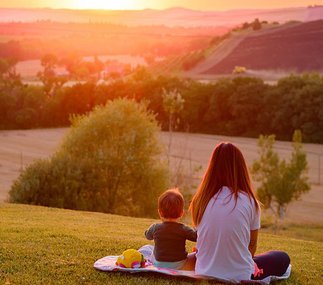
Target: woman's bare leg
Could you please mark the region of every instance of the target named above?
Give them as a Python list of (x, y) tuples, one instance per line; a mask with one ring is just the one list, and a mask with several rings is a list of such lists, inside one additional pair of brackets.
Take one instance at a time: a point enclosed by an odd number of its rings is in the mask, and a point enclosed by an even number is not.
[(194, 271), (195, 269), (196, 257), (195, 252), (188, 254), (187, 259), (184, 265), (181, 269), (182, 270)]

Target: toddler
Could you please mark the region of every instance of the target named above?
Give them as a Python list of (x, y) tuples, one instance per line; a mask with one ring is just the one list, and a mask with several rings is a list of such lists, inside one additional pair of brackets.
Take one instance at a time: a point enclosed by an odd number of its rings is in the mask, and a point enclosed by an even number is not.
[(151, 225), (148, 230), (145, 231), (145, 235), (148, 240), (154, 240), (155, 243), (152, 260), (155, 266), (164, 268), (185, 269), (185, 265), (190, 262), (189, 260), (195, 258), (195, 253), (190, 254), (189, 257), (185, 247), (186, 240), (195, 241), (197, 240), (197, 231), (179, 222), (179, 219), (184, 215), (184, 198), (178, 189), (170, 189), (163, 193), (158, 200), (158, 211), (162, 222)]

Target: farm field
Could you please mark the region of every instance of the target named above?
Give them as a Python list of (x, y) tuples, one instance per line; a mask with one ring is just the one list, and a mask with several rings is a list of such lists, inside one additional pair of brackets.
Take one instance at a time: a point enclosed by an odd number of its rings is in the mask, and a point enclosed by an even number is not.
[[(21, 169), (29, 164), (36, 159), (47, 157), (54, 153), (68, 128), (58, 128), (56, 129), (22, 130), (4, 131), (0, 131), (0, 201), (5, 201), (9, 190), (13, 181), (19, 176)], [(230, 141), (236, 144), (243, 152), (249, 165), (257, 158), (257, 140), (249, 138), (217, 136), (213, 135), (178, 133), (173, 134), (170, 156), (173, 167), (182, 167), (187, 170), (187, 173), (194, 173), (194, 181), (197, 186), (207, 165), (210, 156), (215, 145), (221, 141)], [(309, 165), (308, 177), (311, 183), (311, 191), (303, 196), (300, 201), (293, 202), (287, 210), (286, 220), (297, 223), (305, 223), (322, 224), (323, 216), (323, 145), (315, 144), (304, 144), (304, 148), (307, 153), (307, 157)], [(291, 144), (288, 142), (276, 142), (276, 149), (282, 157), (289, 157), (291, 150)], [(162, 133), (161, 138), (166, 148), (169, 142), (169, 133)], [(191, 170), (198, 167), (202, 168), (198, 173)]]
[[(291, 72), (300, 72), (321, 71), (321, 67), (320, 54), (323, 41), (322, 42), (323, 20), (306, 23), (287, 24), (280, 27), (256, 32), (238, 37), (233, 37), (228, 43), (233, 50), (230, 54), (223, 56), (224, 52), (219, 52), (219, 56), (216, 54), (212, 57), (209, 66), (213, 61), (214, 65), (203, 73), (207, 74), (220, 74), (232, 72), (235, 66), (242, 66), (252, 70), (285, 70)], [(311, 50), (310, 54), (304, 52), (304, 50)], [(293, 52), (291, 56), (290, 52), (291, 47), (293, 47)]]

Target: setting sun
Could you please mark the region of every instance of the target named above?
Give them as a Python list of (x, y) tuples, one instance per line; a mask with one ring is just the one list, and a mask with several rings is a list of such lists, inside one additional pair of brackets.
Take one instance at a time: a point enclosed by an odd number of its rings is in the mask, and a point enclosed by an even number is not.
[(93, 1), (85, 0), (77, 0), (79, 1), (74, 1), (73, 6), (73, 8), (78, 9), (96, 9), (117, 10), (134, 10), (139, 8), (135, 0), (120, 0), (116, 1), (96, 0), (91, 0)]

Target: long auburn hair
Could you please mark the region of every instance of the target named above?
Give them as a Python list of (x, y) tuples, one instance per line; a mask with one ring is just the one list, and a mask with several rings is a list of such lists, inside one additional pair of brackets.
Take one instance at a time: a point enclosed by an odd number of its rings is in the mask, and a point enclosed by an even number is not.
[(202, 218), (208, 204), (212, 197), (220, 191), (223, 186), (226, 186), (230, 189), (236, 203), (237, 202), (239, 191), (247, 194), (250, 200), (254, 200), (257, 212), (259, 209), (259, 204), (255, 196), (251, 183), (249, 172), (244, 158), (241, 152), (237, 147), (230, 143), (220, 143), (215, 148), (201, 183), (197, 191), (193, 197), (189, 208), (194, 226), (198, 226)]

